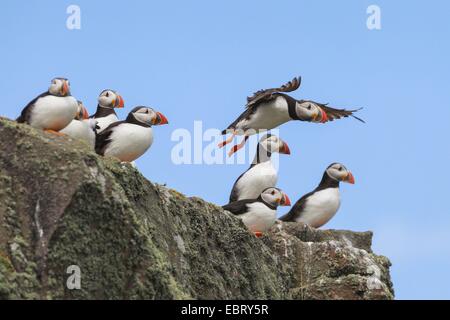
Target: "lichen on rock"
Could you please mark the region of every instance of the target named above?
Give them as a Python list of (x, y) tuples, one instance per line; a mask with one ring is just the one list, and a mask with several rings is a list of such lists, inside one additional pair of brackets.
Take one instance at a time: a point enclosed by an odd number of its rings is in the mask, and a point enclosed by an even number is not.
[[(150, 182), (130, 165), (125, 165), (114, 159), (99, 157), (82, 143), (66, 137), (55, 136), (0, 117), (1, 150), (0, 164), (0, 299), (390, 299), (394, 296), (389, 274), (389, 260), (371, 252), (371, 233), (313, 229), (299, 223), (278, 223), (261, 239), (255, 238), (237, 218), (215, 205), (194, 197), (189, 198), (174, 190)], [(67, 267), (77, 265), (81, 272), (81, 289), (69, 290), (66, 284), (68, 278)]]

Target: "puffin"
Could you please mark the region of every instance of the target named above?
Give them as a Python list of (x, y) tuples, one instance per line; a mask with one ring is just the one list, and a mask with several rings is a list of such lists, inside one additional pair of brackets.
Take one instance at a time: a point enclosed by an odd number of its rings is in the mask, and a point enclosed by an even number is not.
[(266, 231), (276, 222), (277, 208), (279, 206), (289, 206), (291, 205), (289, 197), (279, 188), (271, 187), (266, 189), (255, 199), (248, 199), (236, 201), (223, 206), (222, 208), (230, 212), (240, 218), (250, 231), (254, 233), (256, 237), (261, 237), (265, 231)]
[(71, 123), (59, 132), (69, 136), (73, 138), (81, 140), (88, 144), (94, 151), (95, 147), (95, 143), (97, 124), (97, 120), (93, 119), (90, 119), (87, 110), (81, 101), (78, 101), (78, 111), (74, 119), (70, 122)]
[(247, 199), (255, 199), (260, 195), (262, 191), (270, 187), (275, 187), (278, 179), (277, 171), (275, 169), (271, 160), (272, 153), (277, 152), (281, 154), (290, 154), (290, 150), (286, 142), (283, 141), (275, 135), (268, 133), (261, 138), (257, 146), (255, 157), (250, 167), (238, 177), (233, 186), (229, 199), (230, 203), (240, 200)]
[(48, 90), (38, 96), (30, 102), (27, 105), (22, 111), (20, 116), (15, 121), (28, 124), (35, 128), (42, 129), (48, 132), (60, 135), (59, 131), (67, 126), (74, 118), (78, 110), (78, 104), (76, 99), (71, 96), (69, 79), (58, 77), (52, 80)]
[(280, 87), (260, 90), (256, 92), (251, 96), (247, 98), (247, 102), (245, 110), (239, 117), (224, 130), (222, 132), (222, 136), (231, 133), (230, 137), (219, 144), (219, 149), (231, 142), (236, 135), (243, 135), (244, 139), (230, 150), (228, 154), (230, 156), (244, 146), (250, 135), (275, 128), (289, 121), (294, 120), (304, 121), (318, 123), (322, 123), (348, 117), (350, 116), (362, 122), (365, 122), (353, 114), (361, 109), (350, 110), (333, 108), (325, 104), (309, 100), (298, 100), (286, 94), (288, 92), (292, 92), (298, 89), (301, 84), (301, 77), (297, 77)]
[(98, 104), (97, 108), (96, 113), (91, 116), (91, 118), (97, 120), (97, 126), (99, 127), (97, 131), (99, 133), (105, 129), (111, 124), (119, 120), (115, 111), (114, 108), (124, 108), (124, 101), (121, 95), (119, 95), (116, 91), (108, 89), (104, 89), (100, 94), (98, 98)]
[(288, 213), (280, 218), (281, 221), (290, 222), (301, 222), (315, 228), (319, 228), (328, 222), (337, 212), (340, 206), (340, 197), (339, 188), (340, 182), (346, 182), (352, 184), (356, 183), (353, 174), (343, 165), (339, 163), (332, 163), (325, 171), (321, 181), (317, 188), (299, 199)]
[(151, 146), (153, 142), (153, 131), (152, 126), (168, 124), (167, 118), (162, 114), (149, 107), (139, 106), (132, 110), (124, 121), (118, 121), (111, 124), (100, 133), (97, 133), (95, 149), (97, 153), (103, 156), (110, 156), (115, 157), (124, 162), (132, 162), (144, 154)]

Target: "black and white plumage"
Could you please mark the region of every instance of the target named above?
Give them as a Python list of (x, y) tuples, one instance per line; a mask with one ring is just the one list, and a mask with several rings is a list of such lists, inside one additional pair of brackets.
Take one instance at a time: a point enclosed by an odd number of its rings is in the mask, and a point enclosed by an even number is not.
[(16, 121), (20, 123), (26, 123), (36, 128), (53, 132), (57, 132), (66, 127), (74, 118), (78, 109), (78, 105), (77, 101), (70, 93), (70, 84), (68, 80), (64, 78), (54, 78), (52, 81), (48, 91), (40, 95), (34, 99), (25, 107)]
[(153, 142), (153, 130), (151, 126), (167, 124), (168, 122), (165, 116), (151, 108), (140, 106), (132, 110), (125, 121), (119, 121), (109, 125), (107, 128), (97, 135), (96, 140), (96, 145), (95, 149), (98, 154), (102, 155), (115, 157), (124, 162), (131, 162), (135, 160), (145, 153), (151, 146)]
[(96, 112), (91, 118), (96, 119), (98, 128), (97, 132), (100, 133), (105, 129), (111, 124), (119, 120), (115, 111), (114, 108), (124, 108), (124, 101), (121, 95), (119, 95), (116, 91), (108, 89), (104, 89), (100, 94), (98, 98), (98, 104)]
[(256, 199), (249, 199), (236, 201), (223, 206), (222, 208), (232, 213), (241, 219), (250, 231), (255, 233), (258, 236), (269, 229), (276, 221), (277, 209), (278, 206), (290, 206), (290, 201), (287, 195), (283, 193), (280, 189), (273, 187), (265, 189)]
[(221, 134), (231, 133), (232, 135), (218, 146), (221, 147), (231, 142), (235, 135), (244, 135), (244, 140), (239, 144), (234, 146), (230, 151), (229, 156), (244, 146), (249, 135), (275, 128), (289, 121), (294, 120), (323, 123), (351, 116), (363, 122), (365, 122), (353, 114), (359, 110), (352, 110), (338, 109), (330, 107), (326, 104), (322, 104), (311, 100), (298, 100), (285, 93), (297, 90), (300, 86), (301, 82), (301, 78), (297, 77), (280, 87), (256, 91), (252, 96), (247, 98), (246, 110), (232, 123)]
[(315, 228), (319, 228), (328, 222), (337, 212), (340, 206), (340, 202), (339, 185), (341, 181), (354, 184), (355, 180), (353, 175), (346, 167), (339, 163), (333, 163), (327, 168), (319, 185), (315, 190), (301, 197), (287, 214), (280, 218), (281, 221), (302, 222)]
[(71, 123), (59, 132), (69, 136), (75, 139), (81, 140), (88, 144), (94, 151), (95, 147), (96, 134), (97, 124), (97, 120), (93, 119), (89, 119), (89, 116), (87, 110), (81, 101), (78, 101), (78, 111), (76, 117), (70, 122)]
[(283, 154), (290, 154), (289, 148), (286, 142), (283, 141), (276, 136), (269, 133), (261, 138), (258, 144), (254, 160), (248, 170), (241, 174), (235, 182), (231, 192), (229, 202), (233, 202), (245, 199), (255, 199), (266, 189), (270, 187), (275, 187), (278, 179), (278, 175), (276, 170), (274, 167), (271, 159), (272, 153), (277, 152)]

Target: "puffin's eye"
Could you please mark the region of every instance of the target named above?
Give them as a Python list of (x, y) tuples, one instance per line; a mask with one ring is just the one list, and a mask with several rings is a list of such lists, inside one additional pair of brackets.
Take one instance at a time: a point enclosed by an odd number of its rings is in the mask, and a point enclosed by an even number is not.
[(344, 169), (341, 167), (340, 166), (338, 170), (341, 171)]
[(271, 195), (274, 195), (275, 193), (275, 191), (273, 191), (272, 190)]
[(108, 97), (109, 97), (109, 92), (106, 92), (105, 96)]
[(310, 110), (311, 110), (312, 106), (310, 105), (308, 105), (307, 109)]
[(145, 112), (147, 115), (149, 112), (149, 110), (147, 108)]

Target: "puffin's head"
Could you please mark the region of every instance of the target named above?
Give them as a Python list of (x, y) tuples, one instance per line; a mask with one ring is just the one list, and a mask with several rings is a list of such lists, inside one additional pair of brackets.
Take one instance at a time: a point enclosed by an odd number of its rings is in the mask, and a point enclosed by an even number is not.
[(300, 100), (296, 102), (296, 113), (301, 120), (311, 122), (319, 122), (324, 123), (328, 121), (328, 117), (326, 113), (321, 106), (325, 106), (317, 102), (305, 100)]
[(123, 108), (124, 106), (124, 101), (123, 99), (116, 91), (108, 89), (104, 89), (100, 94), (98, 98), (98, 102), (100, 106), (110, 108)]
[(63, 97), (70, 95), (70, 83), (68, 79), (62, 78), (54, 78), (51, 82), (48, 92), (52, 95), (56, 96)]
[(353, 174), (343, 165), (339, 163), (333, 163), (326, 169), (326, 173), (327, 173), (329, 177), (335, 180), (345, 182), (352, 184), (354, 184), (355, 180)]
[(77, 101), (78, 105), (77, 113), (75, 117), (76, 120), (81, 120), (90, 118), (87, 110), (84, 105), (81, 101)]
[(278, 188), (272, 187), (266, 189), (262, 192), (260, 196), (263, 201), (275, 207), (282, 206), (290, 206), (291, 204), (289, 197)]
[(265, 135), (260, 139), (259, 143), (267, 152), (272, 153), (277, 152), (283, 154), (290, 154), (290, 150), (287, 144), (287, 143), (282, 140), (277, 136), (269, 133)]
[(139, 122), (148, 126), (169, 124), (167, 119), (162, 113), (158, 112), (151, 108), (143, 106), (137, 106), (139, 107), (135, 107), (129, 114), (129, 118), (131, 116), (136, 120)]

